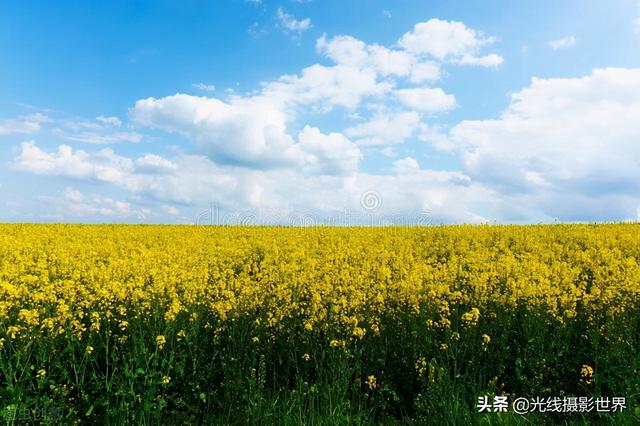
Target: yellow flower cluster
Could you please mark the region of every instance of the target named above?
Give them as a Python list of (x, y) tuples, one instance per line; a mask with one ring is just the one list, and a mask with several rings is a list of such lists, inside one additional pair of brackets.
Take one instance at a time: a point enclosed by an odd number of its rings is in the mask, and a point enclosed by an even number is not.
[(367, 377), (366, 384), (369, 388), (371, 390), (375, 389), (378, 386), (376, 377), (374, 375), (370, 375)]
[[(477, 325), (480, 320), (491, 321), (494, 307), (526, 308), (559, 323), (575, 318), (579, 309), (587, 314), (587, 321), (597, 316), (615, 317), (640, 298), (640, 269), (639, 260), (640, 226), (633, 224), (599, 225), (499, 226), (466, 226), (395, 228), (322, 228), (159, 226), (96, 225), (0, 225), (0, 348), (10, 342), (63, 335), (83, 342), (88, 355), (94, 349), (86, 344), (88, 336), (106, 332), (124, 340), (134, 321), (154, 317), (170, 324), (181, 319), (181, 327), (204, 315), (217, 321), (209, 326), (214, 337), (232, 320), (252, 314), (252, 325), (274, 331), (299, 327), (300, 332), (326, 336), (328, 346), (339, 349), (382, 332), (385, 320), (396, 315), (430, 313), (425, 326), (445, 332), (455, 342), (463, 331)], [(182, 328), (178, 334), (156, 334), (156, 347), (163, 350), (169, 339), (183, 340), (187, 336)], [(491, 339), (485, 334), (481, 339), (485, 347)]]
[(592, 367), (588, 365), (584, 364), (586, 365), (582, 365), (580, 373), (582, 383), (589, 385), (592, 384), (594, 371)]
[(166, 344), (166, 339), (164, 335), (158, 335), (155, 340), (156, 340), (156, 345), (160, 351), (161, 350), (163, 349), (165, 344)]
[(461, 319), (464, 324), (469, 325), (475, 325), (478, 323), (480, 316), (480, 312), (478, 308), (474, 307), (469, 312), (465, 312), (462, 316)]

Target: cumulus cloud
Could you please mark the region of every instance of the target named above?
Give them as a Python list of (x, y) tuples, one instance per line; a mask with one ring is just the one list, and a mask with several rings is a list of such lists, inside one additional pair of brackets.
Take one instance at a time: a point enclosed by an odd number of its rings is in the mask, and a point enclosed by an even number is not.
[(412, 135), (419, 125), (420, 119), (419, 115), (413, 111), (394, 113), (379, 113), (373, 117), (368, 121), (349, 128), (345, 131), (348, 136), (354, 138), (355, 142), (360, 145), (385, 145), (398, 144), (402, 143)]
[(432, 114), (445, 112), (455, 107), (456, 103), (454, 95), (448, 94), (439, 88), (413, 88), (409, 89), (404, 89), (396, 90), (395, 95), (402, 104), (412, 109), (428, 114)]
[(396, 160), (393, 164), (395, 169), (398, 174), (402, 174), (413, 173), (420, 170), (420, 167), (417, 161), (411, 157), (405, 157), (407, 158)]
[(267, 97), (261, 96), (247, 98), (235, 97), (228, 103), (212, 98), (202, 98), (180, 94), (160, 99), (151, 98), (138, 101), (131, 114), (137, 123), (171, 132), (181, 133), (196, 141), (204, 153), (218, 162), (257, 168), (299, 167), (324, 173), (334, 171), (342, 173), (347, 172), (346, 167), (355, 168), (360, 154), (357, 147), (343, 136), (336, 133), (322, 138), (326, 144), (340, 149), (329, 155), (324, 148), (317, 146), (311, 135), (321, 134), (318, 129), (306, 128), (300, 135), (298, 144), (286, 131), (287, 116), (277, 103)]
[(397, 156), (397, 153), (393, 146), (388, 146), (379, 150), (380, 153), (385, 156), (391, 158), (393, 158)]
[(440, 66), (437, 62), (424, 60), (407, 51), (390, 49), (377, 44), (369, 44), (350, 36), (336, 36), (329, 39), (324, 34), (316, 43), (317, 51), (331, 59), (336, 63), (360, 69), (372, 70), (377, 74), (383, 76), (405, 77), (409, 76), (412, 82), (418, 83), (438, 80), (441, 76)]
[(311, 19), (307, 18), (299, 20), (295, 18), (295, 16), (287, 13), (281, 8), (277, 8), (277, 17), (281, 25), (287, 30), (300, 34), (305, 31), (311, 28)]
[(402, 220), (409, 220), (405, 223), (443, 223), (459, 222), (474, 223), (486, 222), (487, 218), (473, 210), (475, 204), (494, 197), (493, 193), (482, 186), (474, 183), (464, 174), (459, 172), (426, 170), (416, 168), (414, 163), (409, 160), (396, 165), (396, 175), (360, 175), (354, 185), (355, 193), (351, 196), (355, 198), (368, 188), (375, 188), (382, 199), (382, 204), (388, 208), (387, 213), (391, 214), (395, 211)]
[(214, 92), (216, 89), (217, 88), (213, 85), (200, 82), (201, 83), (196, 83), (192, 84), (192, 87), (196, 89), (208, 92)]
[(173, 132), (180, 133), (196, 141), (204, 152), (220, 162), (244, 163), (264, 167), (296, 163), (299, 154), (294, 147), (292, 138), (286, 133), (286, 117), (282, 110), (264, 98), (234, 98), (228, 103), (217, 99), (178, 94), (159, 99), (151, 98), (137, 101), (132, 113), (133, 120), (138, 124)]
[(33, 140), (21, 143), (21, 152), (13, 163), (17, 169), (39, 175), (64, 176), (85, 179), (93, 179), (113, 183), (119, 183), (124, 181), (126, 176), (133, 170), (133, 162), (128, 158), (117, 155), (109, 148), (90, 154), (82, 150), (74, 151), (69, 145), (60, 145), (56, 152), (48, 153), (38, 148)]
[(298, 136), (301, 150), (305, 153), (306, 157), (305, 166), (309, 173), (325, 175), (340, 175), (352, 173), (356, 171), (358, 167), (358, 163), (362, 156), (360, 150), (348, 139), (341, 133), (322, 134), (318, 128), (306, 126)]
[(162, 207), (160, 208), (166, 213), (172, 216), (176, 216), (180, 214), (180, 210), (177, 207), (169, 205), (160, 206)]
[(41, 124), (48, 123), (52, 121), (49, 117), (40, 113), (9, 119), (0, 119), (0, 135), (19, 134), (27, 134), (36, 133), (41, 130)]
[[(247, 94), (231, 92), (228, 96), (201, 97), (181, 94), (138, 100), (130, 111), (131, 124), (184, 136), (192, 145), (170, 158), (151, 153), (130, 157), (118, 154), (113, 149), (79, 150), (63, 144), (50, 152), (31, 142), (24, 142), (13, 166), (28, 173), (107, 183), (144, 199), (150, 198), (163, 205), (206, 205), (215, 200), (228, 210), (250, 207), (269, 207), (283, 212), (292, 211), (294, 205), (309, 207), (325, 215), (340, 209), (359, 209), (360, 194), (373, 188), (385, 198), (385, 209), (403, 212), (429, 210), (436, 222), (485, 220), (474, 209), (474, 204), (495, 197), (493, 190), (472, 180), (466, 172), (422, 169), (414, 158), (406, 157), (388, 165), (393, 174), (370, 174), (359, 169), (363, 156), (360, 146), (381, 146), (368, 150), (396, 157), (404, 151), (398, 146), (411, 138), (428, 141), (439, 147), (458, 147), (450, 136), (423, 121), (455, 107), (455, 97), (439, 88), (425, 86), (435, 83), (445, 75), (442, 67), (449, 64), (494, 66), (503, 60), (495, 54), (481, 54), (482, 48), (495, 41), (461, 23), (433, 20), (418, 25), (392, 46), (367, 43), (350, 36), (322, 37), (317, 40), (316, 50), (329, 64), (313, 64), (298, 71), (262, 83), (259, 89)], [(63, 124), (58, 135), (69, 140), (96, 143), (111, 143), (120, 140), (136, 141), (138, 133), (119, 129), (122, 125), (118, 118), (101, 116), (94, 121)], [(344, 119), (344, 130), (324, 131), (312, 121), (328, 112)], [(310, 21), (298, 20), (280, 9), (281, 26), (299, 34), (310, 27)], [(207, 91), (207, 87), (197, 84), (194, 88)]]
[[(326, 113), (340, 107), (353, 113), (371, 101), (398, 102), (414, 110), (385, 116), (378, 114), (367, 123), (361, 123), (350, 127), (347, 136), (358, 138), (360, 144), (384, 144), (397, 143), (409, 137), (418, 124), (417, 113), (430, 114), (445, 112), (455, 106), (455, 97), (438, 88), (406, 88), (393, 91), (399, 79), (413, 83), (435, 81), (441, 77), (440, 63), (425, 57), (406, 33), (403, 37), (405, 47), (398, 49), (367, 43), (350, 36), (320, 37), (315, 45), (318, 53), (333, 61), (333, 65), (314, 64), (303, 69), (298, 74), (289, 74), (263, 83), (261, 89), (251, 95), (233, 95), (226, 99), (197, 97), (181, 94), (165, 97), (139, 100), (130, 112), (135, 124), (183, 134), (196, 142), (201, 151), (216, 162), (260, 169), (291, 167), (301, 167), (307, 170), (344, 170), (344, 164), (352, 164), (356, 148), (345, 145), (344, 160), (335, 158), (321, 167), (308, 167), (321, 161), (319, 156), (313, 157), (305, 145), (288, 131), (288, 125), (305, 113)], [(465, 41), (464, 48), (454, 47), (451, 58), (463, 62), (467, 56), (479, 61), (492, 56), (480, 57), (472, 56), (480, 46), (491, 41), (461, 24), (436, 21), (438, 25), (443, 23), (472, 36), (472, 41)], [(420, 25), (419, 37), (424, 36)], [(435, 22), (429, 21), (425, 25), (430, 26)]]
[(373, 44), (369, 45), (362, 41), (350, 36), (336, 36), (328, 40), (325, 34), (316, 43), (317, 50), (322, 54), (331, 59), (336, 63), (361, 69), (366, 68), (370, 68), (374, 70), (379, 74), (385, 76), (391, 75), (400, 76), (407, 76), (410, 72), (415, 60), (413, 56), (407, 52), (400, 50), (392, 50), (377, 44)]
[(21, 151), (11, 164), (18, 170), (44, 176), (58, 176), (82, 180), (108, 183), (135, 193), (147, 193), (157, 198), (186, 203), (193, 202), (197, 195), (218, 191), (225, 192), (234, 190), (238, 182), (233, 176), (233, 170), (226, 170), (214, 164), (204, 157), (184, 155), (172, 160), (168, 160), (153, 154), (144, 155), (134, 159), (117, 154), (112, 149), (107, 148), (91, 153), (81, 150), (74, 150), (67, 145), (60, 145), (56, 151), (48, 152), (37, 146), (34, 141), (21, 143)]
[(637, 196), (640, 186), (640, 121), (640, 69), (595, 69), (589, 76), (578, 78), (533, 79), (530, 86), (514, 94), (509, 108), (496, 120), (462, 121), (450, 131), (451, 140), (461, 151), (461, 159), (466, 173), (475, 180), (495, 188), (504, 194), (526, 194), (531, 210), (540, 209), (549, 217), (557, 217), (564, 220), (627, 219), (633, 215), (638, 203)]
[[(139, 167), (140, 163), (150, 162), (148, 157), (130, 158), (121, 156), (108, 149), (92, 153), (72, 150), (64, 145), (53, 152), (43, 151), (33, 143), (24, 143), (20, 155), (14, 160), (14, 166), (24, 171), (49, 176), (61, 176), (83, 180), (95, 180), (112, 184), (133, 193), (152, 197), (159, 202), (206, 206), (215, 200), (228, 212), (242, 212), (249, 208), (269, 209), (283, 215), (294, 214), (297, 206), (304, 206), (319, 222), (338, 217), (344, 223), (346, 211), (363, 214), (349, 219), (352, 224), (361, 223), (367, 216), (359, 204), (360, 196), (373, 188), (384, 198), (386, 207), (379, 213), (400, 215), (398, 223), (415, 223), (426, 218), (415, 216), (426, 210), (430, 215), (427, 219), (439, 222), (476, 222), (484, 220), (469, 207), (470, 202), (487, 197), (487, 193), (483, 188), (474, 186), (464, 174), (457, 172), (422, 170), (412, 166), (409, 160), (395, 165), (403, 171), (395, 175), (376, 175), (359, 172), (346, 175), (328, 174), (314, 174), (292, 169), (260, 170), (217, 165), (204, 156), (182, 155), (170, 160), (176, 167), (161, 173)], [(315, 157), (330, 156), (347, 142), (339, 134), (324, 135), (316, 129), (308, 127), (301, 132), (300, 139), (311, 150), (321, 150), (321, 154), (315, 152)], [(66, 195), (81, 204), (86, 200), (80, 195), (70, 192)], [(154, 158), (153, 163), (165, 163)]]
[(472, 65), (488, 67), (496, 67), (503, 62), (503, 58), (496, 54), (490, 54), (482, 56), (475, 56), (471, 54), (466, 54), (461, 57), (457, 59), (453, 60), (453, 63), (461, 65)]
[(393, 84), (389, 82), (379, 80), (375, 71), (371, 69), (363, 69), (341, 64), (330, 66), (316, 64), (303, 69), (300, 75), (286, 75), (273, 82), (266, 83), (263, 88), (263, 96), (292, 112), (302, 108), (310, 108), (322, 112), (327, 112), (336, 107), (355, 109), (360, 105), (364, 98), (381, 96), (391, 91)]
[(424, 61), (415, 64), (411, 70), (410, 81), (413, 83), (421, 83), (435, 81), (439, 80), (442, 76), (441, 68), (439, 64), (433, 61)]
[(104, 124), (117, 127), (120, 127), (122, 124), (121, 120), (117, 117), (111, 116), (99, 116), (97, 117), (96, 118), (96, 122), (97, 121)]
[(421, 141), (426, 142), (433, 146), (436, 150), (444, 152), (452, 152), (456, 148), (448, 134), (447, 135), (439, 125), (429, 125), (421, 122), (417, 135), (417, 139)]
[(414, 54), (428, 55), (442, 61), (448, 60), (462, 64), (488, 66), (497, 66), (503, 61), (501, 56), (494, 54), (487, 56), (478, 56), (480, 48), (493, 43), (497, 40), (492, 37), (486, 37), (480, 32), (470, 28), (461, 22), (440, 20), (435, 18), (415, 25), (412, 31), (405, 33), (399, 41), (399, 45), (406, 50)]
[(61, 210), (64, 209), (64, 213), (79, 217), (92, 217), (99, 216), (124, 219), (126, 218), (145, 219), (151, 215), (150, 209), (141, 209), (133, 208), (130, 203), (108, 197), (104, 197), (96, 194), (86, 195), (75, 189), (67, 186), (62, 193), (62, 203), (58, 203)]
[(145, 154), (135, 160), (136, 170), (144, 172), (154, 173), (162, 173), (170, 171), (176, 170), (177, 168), (176, 164), (171, 161), (164, 158), (158, 155), (152, 154)]
[(547, 42), (548, 45), (551, 49), (556, 50), (563, 49), (575, 46), (576, 42), (576, 38), (572, 35), (561, 38)]

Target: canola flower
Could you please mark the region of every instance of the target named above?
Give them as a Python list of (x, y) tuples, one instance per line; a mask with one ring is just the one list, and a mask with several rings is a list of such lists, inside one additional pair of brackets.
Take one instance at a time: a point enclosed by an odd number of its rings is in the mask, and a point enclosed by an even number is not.
[[(549, 383), (564, 391), (580, 384), (596, 384), (608, 362), (591, 363), (608, 347), (632, 351), (628, 336), (635, 336), (640, 296), (640, 225), (634, 224), (529, 226), (477, 226), (370, 228), (329, 228), (31, 225), (0, 225), (0, 389), (15, 389), (15, 394), (0, 393), (8, 402), (38, 388), (19, 379), (18, 369), (39, 366), (35, 378), (72, 389), (74, 404), (85, 394), (115, 394), (110, 383), (128, 383), (114, 400), (134, 407), (144, 393), (135, 388), (141, 383), (161, 383), (165, 390), (179, 388), (182, 380), (204, 381), (182, 386), (185, 401), (187, 388), (198, 402), (224, 393), (223, 380), (238, 384), (251, 379), (251, 389), (294, 384), (300, 363), (307, 368), (337, 359), (349, 366), (368, 364), (351, 375), (372, 390), (381, 383), (392, 388), (394, 380), (436, 383), (447, 374), (456, 379), (458, 372), (446, 370), (453, 364), (479, 369), (487, 359), (496, 364), (494, 371), (469, 377), (498, 377), (510, 390), (549, 389)], [(559, 353), (572, 355), (573, 348), (585, 349), (564, 365), (553, 365), (553, 349), (565, 339), (572, 347)], [(508, 346), (505, 339), (516, 325), (512, 338), (529, 332), (529, 338)], [(574, 372), (572, 384), (556, 372), (564, 367)], [(640, 366), (622, 366), (617, 370), (631, 377)], [(517, 373), (498, 362), (520, 362)], [(536, 350), (521, 349), (531, 341), (540, 343)], [(417, 392), (408, 385), (403, 387), (408, 396)], [(499, 358), (506, 346), (514, 352)], [(467, 388), (480, 388), (488, 383), (471, 384)]]
[(378, 387), (377, 380), (377, 379), (374, 375), (370, 375), (367, 377), (366, 384), (370, 390), (372, 390)]
[(478, 308), (474, 307), (469, 312), (465, 312), (461, 317), (461, 320), (464, 324), (469, 325), (475, 325), (477, 324), (480, 317), (480, 312)]
[[(179, 316), (197, 315), (203, 308), (224, 322), (260, 308), (268, 327), (277, 330), (290, 320), (301, 321), (305, 332), (330, 332), (332, 348), (341, 340), (365, 339), (367, 333), (378, 334), (381, 317), (410, 309), (416, 314), (432, 305), (439, 315), (426, 321), (429, 328), (450, 329), (453, 319), (451, 306), (468, 307), (459, 318), (460, 325), (474, 327), (491, 304), (540, 308), (559, 324), (574, 317), (579, 304), (592, 316), (599, 314), (615, 316), (640, 294), (640, 269), (635, 252), (637, 225), (609, 226), (610, 239), (596, 243), (599, 233), (579, 226), (564, 226), (550, 240), (544, 227), (523, 235), (518, 227), (453, 227), (441, 229), (410, 228), (389, 232), (360, 228), (345, 230), (326, 228), (315, 232), (268, 228), (238, 228), (231, 233), (221, 228), (112, 228), (107, 236), (100, 227), (5, 225), (0, 247), (2, 258), (0, 278), (0, 316), (4, 331), (2, 338), (13, 341), (27, 335), (57, 335), (71, 329), (79, 341), (99, 332), (106, 323), (126, 334), (132, 318), (142, 318), (160, 308), (167, 323), (175, 322)], [(155, 339), (159, 350), (165, 345), (164, 335)], [(278, 246), (271, 246), (275, 235), (283, 237)], [(47, 246), (36, 244), (46, 238)]]
[(584, 383), (588, 385), (592, 384), (594, 371), (592, 367), (588, 365), (584, 364), (586, 365), (582, 365), (580, 372), (581, 380)]
[(164, 335), (158, 335), (155, 340), (157, 346), (159, 350), (162, 350), (163, 349), (165, 344), (166, 344), (166, 339)]
[(415, 369), (419, 376), (425, 376), (428, 370), (428, 365), (427, 360), (423, 357), (421, 357), (416, 360), (415, 365)]

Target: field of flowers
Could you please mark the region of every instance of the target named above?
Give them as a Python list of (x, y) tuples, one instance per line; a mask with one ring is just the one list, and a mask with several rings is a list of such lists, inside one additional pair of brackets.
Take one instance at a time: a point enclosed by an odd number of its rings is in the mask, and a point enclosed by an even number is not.
[[(254, 227), (0, 224), (0, 417), (11, 423), (159, 423), (320, 424), (412, 421), (418, 424), (532, 424), (600, 419), (629, 425), (640, 421), (640, 224), (582, 225), (403, 227), (393, 228), (318, 227), (314, 228)], [(626, 410), (615, 413), (553, 413), (519, 416), (512, 413), (478, 413), (478, 396), (545, 397), (587, 396), (626, 397)]]

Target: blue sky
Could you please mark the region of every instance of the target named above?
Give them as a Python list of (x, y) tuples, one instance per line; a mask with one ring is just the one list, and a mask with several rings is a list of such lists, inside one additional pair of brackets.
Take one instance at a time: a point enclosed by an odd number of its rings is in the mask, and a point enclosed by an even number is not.
[(227, 1), (1, 2), (0, 30), (0, 221), (194, 223), (214, 206), (226, 222), (297, 223), (303, 215), (308, 222), (335, 222), (347, 212), (358, 221), (392, 221), (446, 223), (485, 222), (515, 223), (638, 220), (640, 204), (640, 4), (637, 0), (512, 2), (502, 1), (257, 1), (231, 0)]

